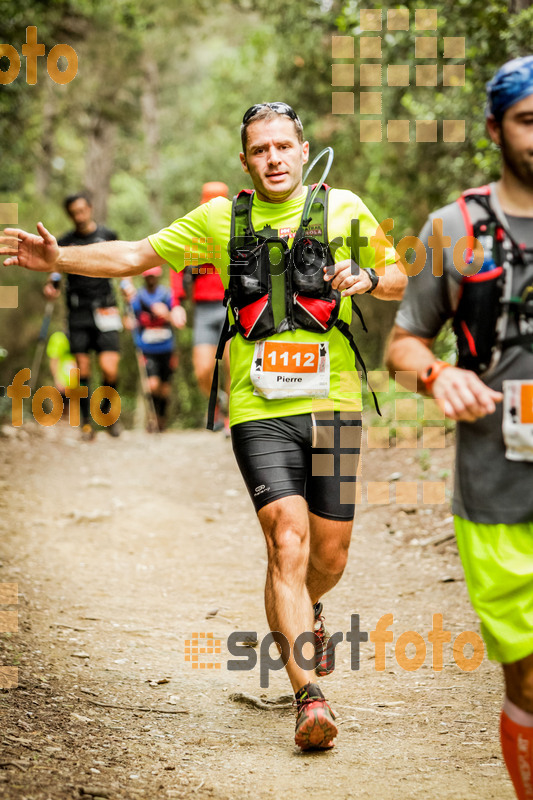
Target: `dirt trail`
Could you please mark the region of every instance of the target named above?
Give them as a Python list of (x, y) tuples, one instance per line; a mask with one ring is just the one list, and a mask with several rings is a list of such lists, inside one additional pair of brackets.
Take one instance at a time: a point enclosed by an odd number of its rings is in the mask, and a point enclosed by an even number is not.
[[(237, 692), (275, 697), (289, 692), (285, 672), (272, 672), (268, 690), (259, 687), (259, 669), (229, 672), (226, 639), (233, 630), (256, 631), (260, 640), (268, 631), (262, 599), (266, 559), (262, 537), (227, 441), (207, 432), (170, 433), (157, 437), (129, 431), (116, 441), (101, 433), (93, 444), (81, 444), (69, 426), (46, 430), (25, 422), (19, 433), (0, 439), (0, 583), (18, 583), (18, 633), (0, 634), (0, 664), (19, 666), (19, 687), (0, 692), (0, 795), (8, 800), (106, 797), (112, 800), (167, 798), (315, 797), (402, 800), (512, 800), (513, 794), (500, 756), (498, 726), (501, 691), (499, 668), (485, 660), (475, 673), (462, 672), (454, 663), (451, 645), (445, 645), (443, 672), (433, 672), (429, 645), (425, 663), (413, 673), (400, 668), (389, 643), (385, 672), (376, 672), (373, 643), (361, 644), (361, 670), (350, 670), (350, 647), (345, 641), (337, 648), (337, 671), (321, 683), (341, 723), (338, 744), (330, 754), (301, 754), (293, 745), (294, 716), (292, 709), (260, 710), (230, 699)], [(349, 631), (351, 614), (359, 613), (362, 630), (372, 631), (382, 614), (394, 613), (394, 641), (405, 630), (418, 631), (426, 641), (434, 613), (442, 613), (453, 640), (463, 630), (477, 630), (453, 541), (435, 545), (425, 540), (452, 532), (448, 505), (426, 507), (362, 506), (358, 512), (348, 569), (340, 585), (327, 598), (325, 609), (329, 630)], [(383, 480), (398, 471), (404, 480), (440, 476), (451, 467), (452, 447), (447, 447), (422, 466), (415, 451), (371, 451), (364, 455), (365, 480)], [(185, 642), (195, 633), (211, 633), (221, 641), (221, 654), (198, 656), (221, 667), (194, 669), (185, 658)]]

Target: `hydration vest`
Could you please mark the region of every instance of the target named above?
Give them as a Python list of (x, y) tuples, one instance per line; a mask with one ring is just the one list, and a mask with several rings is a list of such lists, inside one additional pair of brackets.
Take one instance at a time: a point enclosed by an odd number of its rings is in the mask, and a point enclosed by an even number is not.
[[(334, 251), (344, 243), (341, 238), (329, 242), (327, 234), (327, 210), (330, 187), (322, 184), (315, 197), (306, 219), (302, 218), (291, 249), (288, 245), (288, 236), (280, 236), (282, 232), (268, 227), (255, 232), (252, 221), (253, 190), (243, 190), (233, 198), (231, 224), (229, 282), (223, 301), (234, 317), (234, 324), (230, 325), (228, 313), (218, 344), (209, 404), (207, 428), (212, 430), (218, 386), (218, 364), (228, 340), (237, 333), (249, 341), (257, 341), (279, 333), (300, 329), (323, 334), (336, 326), (347, 339), (365, 376), (366, 368), (347, 323), (339, 318), (341, 293), (324, 280), (324, 267), (334, 266)], [(367, 330), (360, 310), (352, 297), (352, 306), (361, 321), (363, 329)], [(308, 196), (315, 189), (316, 185), (308, 188)], [(377, 399), (372, 391), (378, 412)]]
[[(453, 328), (457, 338), (458, 356), (458, 366), (481, 374), (496, 365), (503, 350), (514, 345), (530, 348), (533, 344), (533, 285), (531, 279), (522, 286), (516, 296), (512, 295), (513, 271), (521, 266), (527, 266), (523, 249), (517, 244), (490, 204), (491, 187), (487, 185), (465, 191), (457, 201), (465, 223), (467, 236), (474, 237), (483, 245), (484, 255), (483, 265), (476, 274), (462, 276), (458, 306), (453, 317)], [(472, 223), (468, 205), (473, 199), (487, 215)], [(512, 336), (507, 335), (508, 322), (511, 317), (515, 320), (519, 333)], [(467, 262), (473, 251), (468, 247)]]

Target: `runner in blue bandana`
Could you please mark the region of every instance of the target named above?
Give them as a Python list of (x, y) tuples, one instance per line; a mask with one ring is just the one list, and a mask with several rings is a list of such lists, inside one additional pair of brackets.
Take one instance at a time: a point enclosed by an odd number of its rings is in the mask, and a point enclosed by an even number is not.
[[(458, 422), (455, 487), (453, 507), (457, 540), (472, 603), (480, 618), (488, 656), (502, 664), (506, 690), (501, 720), (501, 739), (504, 758), (519, 800), (531, 800), (533, 793), (533, 54), (507, 62), (487, 85), (487, 127), (492, 140), (502, 150), (502, 175), (498, 182), (466, 191), (457, 201), (432, 214), (420, 236), (427, 247), (436, 221), (452, 245), (443, 251), (443, 262), (433, 274), (432, 249), (423, 270), (409, 281), (389, 347), (388, 362), (391, 370), (417, 371), (420, 391), (434, 396), (442, 404), (447, 416)], [(445, 320), (452, 317), (458, 344), (458, 365), (436, 360), (430, 347)], [(477, 257), (461, 272), (453, 262), (453, 247), (466, 234), (476, 238), (481, 248), (472, 244)]]

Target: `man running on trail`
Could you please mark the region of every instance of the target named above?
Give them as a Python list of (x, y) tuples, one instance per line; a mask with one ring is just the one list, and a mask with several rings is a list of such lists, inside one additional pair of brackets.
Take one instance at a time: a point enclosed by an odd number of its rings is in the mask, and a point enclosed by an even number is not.
[[(66, 287), (66, 298), (68, 314), (68, 335), (71, 349), (80, 373), (80, 385), (88, 389), (87, 397), (80, 397), (82, 437), (88, 441), (94, 438), (95, 433), (91, 424), (90, 403), (90, 380), (91, 372), (90, 351), (98, 353), (98, 362), (103, 375), (103, 384), (116, 389), (120, 356), (119, 332), (122, 327), (112, 283), (108, 278), (67, 274)], [(60, 247), (88, 245), (99, 242), (117, 240), (116, 234), (93, 220), (91, 199), (87, 193), (81, 192), (66, 197), (64, 203), (65, 211), (74, 223), (75, 229), (57, 240)], [(56, 278), (62, 277), (53, 275), (44, 287), (45, 297), (56, 299), (60, 294)], [(118, 421), (105, 428), (111, 436), (119, 436), (121, 425)], [(101, 409), (103, 413), (108, 413), (110, 407), (108, 399), (103, 399)]]
[[(4, 262), (42, 271), (54, 269), (88, 275), (122, 276), (137, 274), (166, 260), (178, 271), (190, 262), (191, 249), (202, 244), (201, 260), (215, 264), (229, 293), (228, 306), (232, 324), (230, 418), (234, 451), (265, 536), (268, 556), (265, 600), (268, 623), (287, 660), (286, 667), (297, 700), (296, 744), (305, 749), (331, 747), (337, 732), (333, 714), (316, 682), (316, 674), (328, 674), (334, 665), (322, 619), (321, 597), (337, 584), (345, 568), (355, 509), (356, 474), (361, 432), (361, 389), (348, 327), (352, 314), (351, 296), (368, 292), (383, 300), (400, 299), (407, 279), (366, 205), (351, 191), (321, 188), (310, 206), (311, 190), (303, 187), (303, 165), (308, 161), (309, 143), (304, 141), (302, 125), (294, 110), (283, 102), (256, 104), (245, 113), (241, 128), (241, 166), (251, 178), (255, 192), (241, 192), (233, 203), (220, 197), (202, 205), (153, 236), (138, 242), (119, 242), (80, 248), (59, 249), (53, 236), (39, 223), (37, 236), (13, 229), (6, 232), (18, 237), (18, 253)], [(310, 639), (303, 648), (306, 663), (294, 654), (294, 642), (303, 633)], [(379, 277), (372, 269), (379, 261), (382, 266)], [(351, 249), (362, 269), (350, 261)]]
[(55, 386), (61, 394), (63, 405), (63, 409), (62, 419), (67, 420), (69, 417), (69, 399), (65, 396), (65, 391), (67, 387), (72, 385), (71, 376), (71, 370), (77, 368), (75, 360), (70, 350), (70, 346), (67, 335), (62, 331), (56, 331), (49, 337), (46, 348), (46, 354), (49, 359), (49, 364)]
[[(417, 372), (420, 390), (439, 399), (448, 417), (457, 421), (457, 454), (453, 510), (457, 540), (472, 603), (480, 618), (489, 658), (502, 662), (506, 691), (501, 720), (501, 739), (504, 758), (519, 800), (533, 799), (533, 55), (507, 62), (487, 85), (487, 131), (502, 153), (502, 174), (498, 182), (466, 192), (459, 200), (432, 214), (421, 234), (422, 243), (435, 249), (439, 239), (445, 263), (430, 248), (424, 269), (410, 280), (387, 353), (390, 370)], [(434, 359), (431, 343), (446, 319), (453, 317), (459, 352), (458, 367)], [(478, 240), (466, 263), (454, 264), (454, 245), (467, 233)]]

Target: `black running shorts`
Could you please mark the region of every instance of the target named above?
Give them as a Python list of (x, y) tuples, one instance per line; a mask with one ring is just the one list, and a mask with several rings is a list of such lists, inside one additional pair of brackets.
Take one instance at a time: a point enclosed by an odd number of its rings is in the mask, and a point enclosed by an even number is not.
[(167, 352), (169, 353), (151, 354), (145, 354), (144, 357), (146, 369), (148, 377), (156, 376), (164, 383), (168, 383), (175, 369), (175, 356), (173, 352)]
[(233, 450), (256, 511), (282, 497), (298, 495), (306, 499), (310, 511), (320, 517), (336, 520), (352, 520), (355, 512), (356, 479), (361, 443), (361, 414), (357, 412), (323, 412), (315, 414), (308, 414), (240, 423), (231, 427)]
[(195, 303), (194, 316), (193, 343), (194, 346), (205, 344), (211, 345), (217, 347), (226, 315), (226, 309), (221, 300), (219, 302), (199, 302)]
[(71, 312), (69, 316), (69, 327), (68, 336), (70, 345), (70, 349), (73, 354), (86, 353), (93, 351), (97, 353), (111, 351), (116, 352), (120, 352), (120, 344), (119, 333), (115, 331), (103, 332), (98, 329), (92, 318), (91, 312), (83, 310), (79, 312)]

